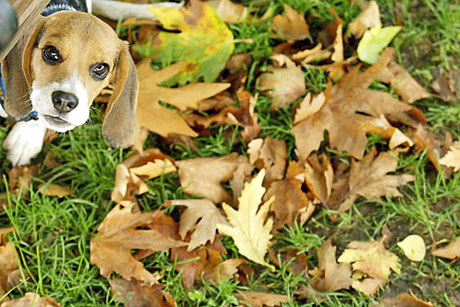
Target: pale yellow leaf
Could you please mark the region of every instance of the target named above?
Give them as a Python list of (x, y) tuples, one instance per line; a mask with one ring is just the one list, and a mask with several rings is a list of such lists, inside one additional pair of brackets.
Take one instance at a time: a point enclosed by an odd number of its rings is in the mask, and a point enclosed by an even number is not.
[(458, 171), (460, 168), (460, 141), (455, 141), (451, 146), (448, 152), (444, 157), (440, 159), (440, 164), (450, 167), (454, 167), (454, 172)]
[(130, 168), (130, 171), (136, 175), (141, 176), (147, 176), (147, 179), (151, 179), (159, 176), (162, 174), (166, 174), (171, 172), (175, 172), (177, 170), (170, 160), (167, 159), (163, 160), (159, 159), (155, 159), (154, 162), (148, 162), (147, 164), (137, 167)]
[(313, 96), (309, 93), (307, 94), (303, 100), (299, 105), (299, 107), (296, 112), (294, 120), (294, 124), (296, 124), (309, 117), (319, 111), (324, 104), (326, 100), (326, 98), (323, 91), (320, 94)]
[(242, 193), (239, 199), (238, 211), (234, 209), (225, 203), (222, 205), (231, 226), (222, 224), (217, 225), (219, 232), (232, 237), (240, 253), (252, 261), (268, 267), (273, 271), (276, 268), (265, 261), (264, 257), (266, 253), (272, 237), (271, 232), (273, 225), (273, 218), (266, 219), (270, 206), (274, 199), (272, 198), (261, 206), (262, 198), (266, 190), (262, 185), (265, 173), (263, 168), (259, 173), (250, 183), (246, 183)]
[(370, 1), (356, 19), (349, 23), (348, 29), (353, 36), (360, 38), (364, 33), (369, 28), (377, 26), (381, 26), (379, 7), (375, 1)]
[(408, 259), (414, 261), (421, 261), (424, 259), (426, 252), (426, 246), (424, 241), (422, 237), (418, 235), (410, 235), (400, 242), (396, 244), (401, 248)]

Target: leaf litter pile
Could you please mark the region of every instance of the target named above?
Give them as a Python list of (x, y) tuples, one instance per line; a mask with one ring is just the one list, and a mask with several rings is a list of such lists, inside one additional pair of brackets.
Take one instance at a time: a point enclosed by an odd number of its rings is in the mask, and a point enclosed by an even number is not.
[[(402, 266), (402, 254), (415, 264), (424, 260), (427, 249), (423, 238), (414, 234), (397, 243), (401, 258), (388, 243), (391, 228), (376, 234), (377, 240), (339, 242), (339, 250), (333, 239), (334, 228), (321, 231), (318, 246), (293, 246), (279, 249), (282, 235), (291, 229), (303, 228), (305, 233), (314, 234), (315, 215), (323, 215), (334, 226), (350, 212), (357, 201), (364, 199), (374, 203), (380, 199), (402, 197), (405, 186), (416, 179), (409, 168), (398, 168), (398, 157), (426, 153), (434, 168), (447, 178), (460, 169), (460, 146), (448, 133), (442, 143), (429, 132), (429, 125), (422, 111), (412, 103), (431, 96), (397, 61), (394, 50), (387, 46), (402, 27), (381, 25), (378, 5), (373, 1), (366, 4), (359, 15), (346, 25), (333, 9), (329, 11), (331, 22), (312, 33), (304, 15), (286, 4), (278, 15), (269, 6), (264, 15), (256, 14), (255, 9), (224, 0), (206, 2), (192, 1), (182, 9), (152, 8), (159, 22), (131, 19), (123, 21), (137, 66), (140, 83), (136, 141), (127, 158), (117, 165), (111, 197), (113, 207), (97, 228), (90, 242), (90, 261), (108, 281), (114, 299), (128, 306), (175, 306), (181, 298), (172, 296), (163, 285), (170, 274), (144, 262), (158, 252), (167, 254), (185, 290), (199, 290), (203, 284), (218, 284), (232, 281), (240, 286), (232, 305), (257, 306), (276, 306), (295, 302), (320, 303), (327, 300), (329, 292), (343, 292), (370, 297), (383, 306), (433, 306), (409, 292), (389, 297), (384, 295), (391, 280), (410, 268)], [(1, 228), (0, 233), (0, 306), (60, 306), (53, 298), (31, 293), (11, 301), (6, 294), (29, 275), (19, 269), (21, 259), (7, 236), (15, 228)], [(240, 43), (250, 50), (253, 40), (235, 40), (229, 26), (242, 23), (262, 23), (272, 18), (269, 34), (275, 45), (269, 59), (254, 58), (250, 53), (234, 53)], [(304, 277), (307, 282), (295, 285), (288, 292), (271, 291), (270, 284), (249, 285), (257, 276), (281, 270)], [(39, 165), (8, 170), (9, 194), (27, 197), (30, 182)], [(184, 199), (145, 197), (151, 194), (148, 183), (165, 178), (166, 174), (174, 174)], [(460, 256), (460, 240), (454, 236), (445, 238), (446, 245), (434, 246), (431, 255), (455, 262)], [(234, 142), (233, 151), (210, 150), (213, 154), (200, 155), (199, 139), (217, 134), (227, 142)], [(52, 184), (42, 184), (37, 191), (52, 197), (76, 197), (68, 187)], [(280, 134), (267, 122), (267, 114), (272, 117), (285, 115), (289, 122), (287, 130)], [(312, 88), (307, 72), (315, 71), (327, 78), (325, 88)], [(184, 160), (176, 151), (191, 152)], [(0, 201), (4, 206), (8, 203), (4, 192)], [(257, 61), (265, 61), (263, 66), (252, 65)], [(46, 164), (58, 163), (49, 157)]]

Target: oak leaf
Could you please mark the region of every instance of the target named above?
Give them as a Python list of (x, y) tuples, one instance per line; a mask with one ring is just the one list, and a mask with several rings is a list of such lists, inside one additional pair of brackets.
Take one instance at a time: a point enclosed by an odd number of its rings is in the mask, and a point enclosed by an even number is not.
[(337, 84), (328, 87), (324, 93), (326, 97), (326, 101), (320, 110), (299, 123), (292, 129), (301, 160), (305, 161), (313, 150), (317, 150), (324, 138), (324, 130), (329, 131), (329, 140), (331, 147), (341, 151), (345, 151), (358, 159), (362, 159), (367, 142), (366, 132), (362, 124), (371, 118), (411, 110), (410, 106), (395, 99), (388, 93), (367, 89), (371, 83), (388, 63), (389, 59), (383, 56), (380, 61), (363, 72), (359, 73), (359, 66), (341, 78)]
[(227, 61), (233, 52), (234, 46), (233, 35), (224, 22), (220, 19), (215, 10), (208, 5), (197, 0), (191, 0), (189, 6), (178, 9), (161, 6), (149, 7), (156, 18), (158, 18), (162, 25), (167, 31), (162, 31), (149, 47), (149, 53), (154, 53), (154, 59), (157, 63), (174, 62), (185, 60), (187, 63), (182, 69), (170, 82), (171, 85), (177, 83), (181, 85), (191, 81), (197, 81), (202, 78), (206, 82), (211, 82), (215, 80), (219, 74), (224, 68)]
[(155, 229), (138, 229), (138, 227), (144, 227), (155, 220), (157, 212), (133, 212), (133, 206), (122, 208), (117, 204), (108, 214), (99, 226), (97, 235), (93, 236), (90, 243), (90, 250), (91, 254), (90, 261), (98, 266), (101, 274), (105, 277), (109, 278), (112, 272), (118, 273), (126, 280), (133, 278), (148, 284), (153, 284), (157, 283), (157, 278), (143, 267), (143, 264), (135, 259), (131, 253), (131, 249), (147, 249), (153, 251), (167, 250), (173, 247), (183, 246), (187, 243), (176, 240)]
[(215, 203), (220, 203), (223, 201), (230, 201), (231, 197), (230, 196), (221, 185), (222, 182), (227, 182), (232, 178), (233, 174), (240, 164), (246, 163), (244, 162), (248, 159), (235, 153), (234, 153), (221, 157), (197, 158), (186, 160), (176, 161), (176, 164), (179, 170), (180, 181), (185, 193), (193, 195), (201, 195)]
[(349, 289), (352, 284), (353, 280), (351, 277), (351, 268), (349, 264), (345, 263), (337, 263), (335, 254), (337, 247), (332, 245), (332, 238), (329, 238), (320, 248), (318, 251), (318, 267), (308, 271), (312, 275), (316, 277), (311, 283), (314, 289), (318, 291), (336, 291), (342, 289)]
[(247, 291), (240, 291), (235, 295), (242, 304), (240, 306), (249, 306), (253, 307), (264, 306), (281, 306), (282, 303), (289, 303), (289, 298), (287, 295), (283, 295), (270, 293), (261, 292)]
[(266, 202), (261, 207), (262, 197), (266, 190), (262, 185), (265, 173), (263, 168), (259, 173), (250, 183), (246, 183), (239, 200), (238, 210), (233, 209), (228, 205), (223, 202), (222, 206), (231, 225), (218, 224), (217, 227), (220, 233), (232, 237), (240, 253), (252, 261), (268, 267), (273, 271), (274, 267), (266, 262), (264, 258), (272, 237), (271, 232), (273, 224), (272, 218), (266, 219), (267, 214), (273, 201), (273, 198)]
[(59, 307), (62, 305), (60, 305), (52, 298), (48, 296), (40, 297), (40, 295), (31, 292), (27, 292), (22, 298), (4, 302), (0, 304), (0, 307), (31, 307), (29, 306), (38, 307)]
[(119, 279), (109, 279), (109, 283), (111, 287), (111, 292), (114, 296), (116, 301), (121, 302), (127, 307), (138, 307), (142, 306), (149, 307), (171, 307), (176, 306), (174, 299), (157, 285), (145, 285), (134, 279), (129, 280)]
[(258, 89), (265, 92), (267, 96), (273, 98), (273, 102), (271, 106), (272, 111), (288, 105), (296, 100), (296, 99), (305, 94), (306, 88), (304, 74), (299, 66), (298, 66), (287, 57), (283, 55), (277, 55), (271, 58), (279, 63), (276, 67), (272, 65), (268, 67), (267, 72), (262, 74), (259, 78)]
[[(199, 101), (213, 96), (228, 88), (231, 84), (217, 83), (194, 83), (178, 88), (169, 88), (158, 85), (169, 79), (177, 74), (183, 68), (184, 63), (180, 62), (158, 71), (151, 68), (150, 63), (151, 59), (145, 59), (137, 65), (139, 80), (138, 106), (136, 114), (137, 134), (137, 139), (141, 138), (141, 128), (143, 127), (162, 136), (167, 136), (170, 134), (181, 134), (191, 136), (199, 135), (189, 127), (184, 119), (177, 110), (163, 107), (158, 103), (161, 101), (168, 103), (180, 110), (193, 109), (198, 108)], [(140, 140), (136, 140), (136, 144), (142, 143)]]
[(285, 3), (283, 5), (285, 13), (284, 15), (276, 15), (273, 19), (273, 23), (271, 27), (271, 31), (277, 33), (276, 37), (287, 40), (289, 42), (293, 42), (306, 39), (311, 39), (309, 28), (308, 24), (306, 22), (303, 14), (297, 12), (291, 7)]
[(448, 259), (453, 260), (460, 258), (460, 238), (458, 238), (447, 245), (443, 247), (435, 249), (430, 253), (435, 256)]
[(217, 207), (210, 201), (206, 199), (184, 199), (182, 200), (170, 200), (171, 205), (176, 205), (185, 206), (188, 208), (180, 215), (180, 223), (179, 234), (184, 241), (186, 233), (194, 229), (188, 246), (187, 251), (192, 251), (198, 246), (206, 244), (207, 241), (213, 242), (215, 238), (217, 229), (216, 225), (220, 223), (225, 224), (226, 220)]

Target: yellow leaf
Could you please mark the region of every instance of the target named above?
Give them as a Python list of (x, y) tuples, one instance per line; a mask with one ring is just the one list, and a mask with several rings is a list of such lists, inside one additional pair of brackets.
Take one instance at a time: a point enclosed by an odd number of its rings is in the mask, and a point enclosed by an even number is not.
[(166, 159), (165, 160), (159, 159), (155, 159), (154, 162), (148, 162), (147, 164), (137, 167), (130, 168), (131, 172), (138, 176), (147, 176), (147, 179), (151, 179), (160, 176), (161, 174), (165, 174), (176, 171), (176, 167), (172, 164), (172, 162)]
[(252, 261), (268, 267), (273, 271), (275, 268), (264, 260), (272, 235), (270, 233), (273, 226), (273, 219), (266, 219), (269, 208), (274, 199), (273, 197), (261, 206), (262, 198), (266, 190), (262, 185), (265, 173), (263, 168), (259, 173), (250, 183), (246, 183), (242, 193), (239, 199), (239, 206), (238, 211), (224, 203), (222, 205), (228, 220), (232, 226), (220, 224), (217, 225), (219, 232), (232, 237), (240, 253)]
[(408, 259), (414, 261), (421, 261), (424, 259), (426, 252), (426, 246), (424, 240), (423, 242), (423, 238), (418, 235), (409, 235), (402, 241), (397, 243), (397, 245), (401, 248)]

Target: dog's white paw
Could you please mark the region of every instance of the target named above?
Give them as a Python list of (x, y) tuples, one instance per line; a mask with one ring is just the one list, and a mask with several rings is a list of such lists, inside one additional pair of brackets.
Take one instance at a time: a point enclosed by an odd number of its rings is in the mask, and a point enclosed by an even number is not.
[(14, 166), (19, 165), (24, 165), (29, 164), (31, 159), (41, 151), (43, 144), (46, 128), (42, 120), (36, 120), (38, 121), (17, 122), (9, 133), (4, 142), (3, 147), (7, 152), (7, 158)]

